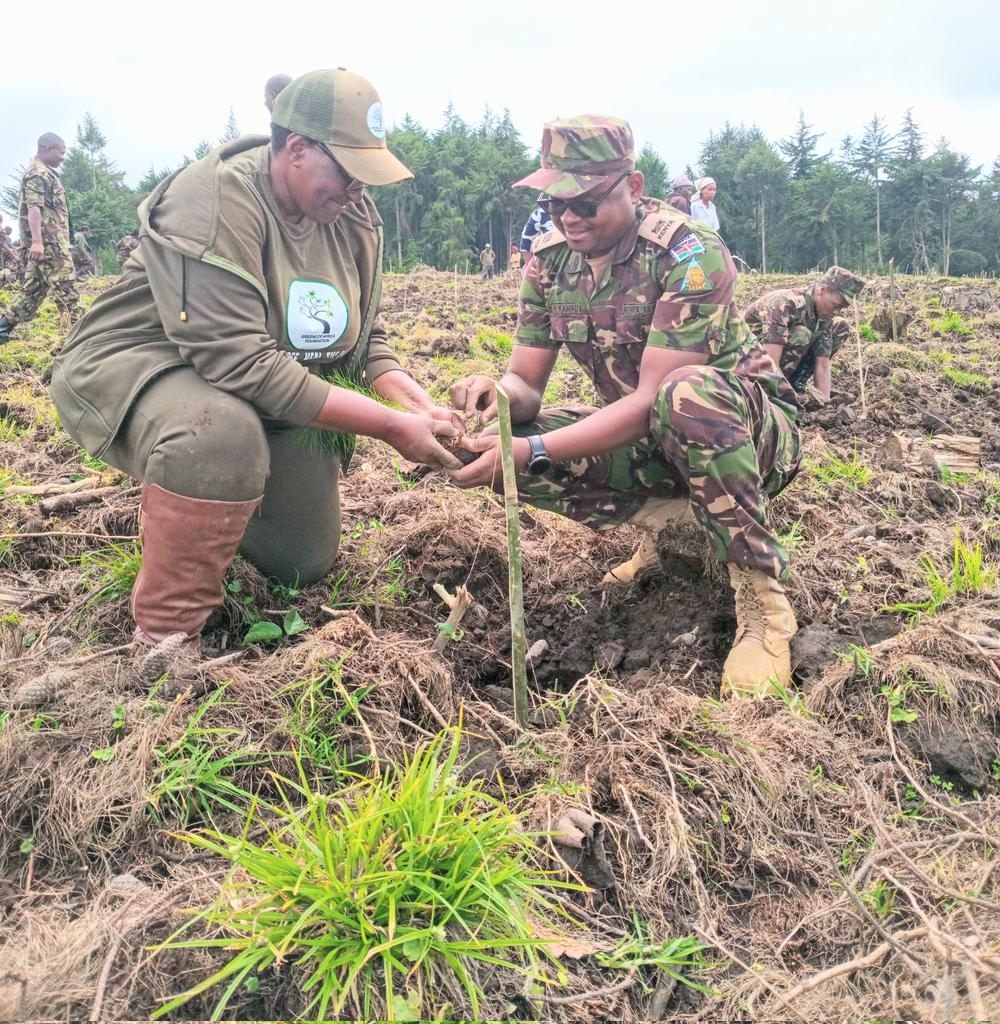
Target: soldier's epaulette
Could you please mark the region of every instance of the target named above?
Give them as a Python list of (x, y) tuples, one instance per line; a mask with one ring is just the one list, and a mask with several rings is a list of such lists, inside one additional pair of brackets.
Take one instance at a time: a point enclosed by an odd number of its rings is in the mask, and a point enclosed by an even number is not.
[(670, 207), (664, 207), (657, 210), (647, 212), (640, 223), (638, 233), (640, 237), (653, 241), (665, 248), (669, 248), (673, 236), (683, 227), (691, 228), (691, 221), (684, 214)]
[(554, 227), (549, 230), (536, 236), (532, 243), (531, 250), (532, 253), (537, 253), (543, 250), (565, 242), (565, 236)]

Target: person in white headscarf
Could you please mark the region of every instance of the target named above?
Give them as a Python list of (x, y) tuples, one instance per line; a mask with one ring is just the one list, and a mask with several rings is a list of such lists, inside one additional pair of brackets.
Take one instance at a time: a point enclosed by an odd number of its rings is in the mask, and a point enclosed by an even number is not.
[(719, 232), (719, 220), (717, 210), (713, 201), (717, 191), (716, 181), (712, 178), (706, 176), (697, 179), (695, 183), (697, 194), (691, 201), (691, 216), (707, 225), (714, 231)]

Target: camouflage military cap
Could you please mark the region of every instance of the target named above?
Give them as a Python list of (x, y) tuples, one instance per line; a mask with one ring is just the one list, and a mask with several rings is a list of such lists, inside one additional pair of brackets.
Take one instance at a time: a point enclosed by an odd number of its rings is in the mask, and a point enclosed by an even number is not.
[(831, 290), (836, 291), (849, 299), (856, 297), (866, 286), (866, 281), (854, 275), (846, 269), (835, 265), (829, 268), (818, 282)]
[(607, 181), (611, 177), (634, 169), (635, 163), (633, 134), (628, 122), (617, 118), (593, 115), (582, 116), (549, 122), (544, 125), (541, 154), (541, 169), (514, 183), (514, 187), (534, 188), (556, 199), (572, 199)]

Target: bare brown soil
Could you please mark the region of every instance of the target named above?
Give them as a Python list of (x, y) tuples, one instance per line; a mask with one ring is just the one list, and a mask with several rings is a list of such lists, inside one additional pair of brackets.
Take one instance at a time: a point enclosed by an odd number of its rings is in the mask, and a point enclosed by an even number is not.
[[(339, 715), (330, 732), (355, 758), (395, 759), (462, 713), (467, 735), (467, 772), (481, 774), (496, 793), (526, 796), (525, 824), (549, 830), (572, 807), (597, 815), (606, 824), (609, 878), (581, 875), (600, 888), (574, 900), (574, 911), (597, 944), (631, 931), (635, 914), (655, 936), (697, 935), (714, 965), (696, 978), (714, 994), (661, 986), (648, 968), (630, 974), (566, 955), (566, 985), (539, 995), (502, 971), (485, 980), (484, 1019), (615, 1020), (732, 1020), (986, 1019), (1000, 1017), (1000, 793), (1000, 590), (960, 595), (914, 624), (886, 607), (928, 597), (921, 557), (950, 574), (957, 533), (995, 566), (1000, 559), (1000, 292), (995, 284), (903, 278), (897, 304), (909, 317), (903, 342), (891, 342), (885, 282), (863, 302), (860, 319), (877, 330), (860, 352), (843, 352), (835, 366), (835, 402), (806, 416), (804, 469), (772, 510), (793, 551), (792, 596), (801, 631), (794, 649), (799, 690), (785, 701), (718, 701), (719, 671), (734, 629), (729, 589), (694, 530), (661, 536), (662, 567), (623, 591), (602, 589), (603, 572), (630, 554), (638, 535), (628, 527), (601, 536), (533, 509), (521, 512), (533, 726), (520, 736), (510, 718), (506, 554), (501, 503), (491, 494), (458, 492), (436, 474), (421, 477), (365, 440), (343, 486), (345, 535), (340, 564), (329, 580), (294, 595), (275, 589), (240, 561), (206, 639), (216, 657), (237, 650), (252, 617), (278, 622), (294, 606), (311, 628), (274, 648), (252, 646), (216, 674), (229, 685), (203, 722), (226, 731), (222, 748), (261, 755), (232, 770), (234, 783), (265, 795), (288, 760), (290, 702), (282, 687), (341, 657), (346, 690), (366, 693), (361, 720)], [(173, 839), (180, 822), (157, 793), (161, 753), (175, 749), (204, 697), (152, 698), (132, 659), (126, 594), (95, 603), (102, 575), (83, 557), (136, 535), (135, 483), (87, 460), (57, 425), (42, 382), (59, 326), (49, 306), (29, 332), (0, 351), (0, 455), (2, 499), (0, 669), (0, 1019), (139, 1019), (222, 962), (210, 953), (146, 952), (177, 927), (185, 907), (202, 907), (217, 896), (228, 866)], [(459, 375), (503, 366), (514, 324), (516, 283), (420, 271), (386, 282), (385, 315), (393, 339), (415, 376), (442, 398)], [(294, 969), (270, 975), (230, 1003), (229, 1019), (294, 1019), (304, 1004)], [(448, 612), (432, 588), (467, 584), (477, 602), (441, 657), (431, 649)], [(932, 438), (967, 434), (983, 443), (975, 472), (942, 471)], [(66, 488), (82, 477), (102, 492), (89, 504), (54, 509), (24, 487)], [(561, 358), (547, 396), (552, 402), (590, 399), (573, 366)], [(748, 277), (740, 282), (740, 301), (801, 279)], [(207, 1017), (215, 1001), (207, 996), (188, 1003), (186, 1017)], [(831, 458), (869, 472), (837, 475)]]

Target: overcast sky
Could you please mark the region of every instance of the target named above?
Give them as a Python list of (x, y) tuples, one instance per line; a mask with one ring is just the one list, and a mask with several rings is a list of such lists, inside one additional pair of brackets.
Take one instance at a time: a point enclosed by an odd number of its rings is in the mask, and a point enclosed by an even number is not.
[(267, 129), (262, 83), (274, 72), (298, 73), (343, 65), (368, 77), (381, 94), (389, 124), (409, 112), (430, 129), (438, 126), (449, 101), (464, 119), (477, 121), (486, 105), (507, 109), (533, 152), (546, 119), (586, 112), (621, 115), (631, 121), (639, 144), (649, 141), (676, 172), (696, 162), (702, 140), (726, 121), (759, 125), (772, 140), (792, 131), (800, 108), (823, 135), (821, 146), (836, 149), (845, 133), (857, 134), (876, 111), (895, 129), (909, 106), (931, 142), (943, 135), (978, 164), (990, 165), (1000, 154), (1000, 76), (996, 49), (1000, 33), (1000, 2), (973, 0), (953, 8), (923, 0), (838, 0), (821, 6), (794, 2), (685, 4), (623, 2), (543, 4), (443, 0), (331, 3), (297, 0), (260, 6), (181, 1), (154, 4), (46, 1), (39, 9), (24, 1), (9, 5), (4, 17), (0, 77), (1, 183), (31, 157), (39, 133), (54, 130), (71, 143), (84, 111), (93, 113), (109, 141), (107, 151), (133, 183), (151, 166), (172, 167), (201, 140), (218, 141), (231, 106), (244, 133)]

